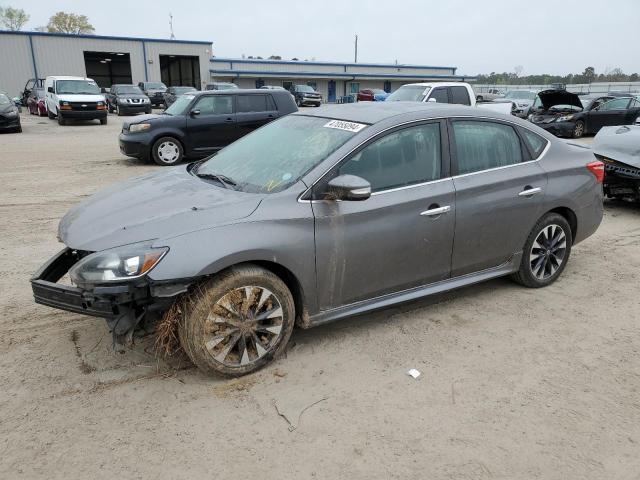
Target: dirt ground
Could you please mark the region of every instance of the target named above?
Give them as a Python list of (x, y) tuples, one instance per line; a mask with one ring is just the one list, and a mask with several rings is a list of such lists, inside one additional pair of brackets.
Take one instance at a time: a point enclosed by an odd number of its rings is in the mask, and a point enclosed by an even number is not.
[[(2, 220), (0, 250), (0, 479), (214, 478), (421, 479), (640, 479), (640, 328), (639, 324), (640, 206), (607, 202), (604, 221), (597, 234), (575, 248), (562, 278), (550, 288), (530, 291), (503, 278), (427, 300), (294, 334), (287, 356), (259, 373), (237, 380), (208, 379), (185, 361), (159, 362), (151, 353), (151, 341), (140, 342), (126, 354), (114, 354), (105, 321), (34, 305), (28, 280), (33, 271), (62, 247), (56, 240), (57, 223), (68, 208), (108, 184), (158, 167), (121, 157), (116, 143), (121, 121), (111, 114), (108, 126), (90, 125), (58, 126), (56, 122), (23, 114), (24, 134), (0, 134), (0, 213)], [(416, 381), (405, 373), (415, 367), (423, 373)]]

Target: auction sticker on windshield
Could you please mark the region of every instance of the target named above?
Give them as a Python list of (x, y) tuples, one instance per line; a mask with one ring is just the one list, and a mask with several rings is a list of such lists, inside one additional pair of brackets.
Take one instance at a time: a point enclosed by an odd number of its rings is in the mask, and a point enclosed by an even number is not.
[(336, 120), (331, 120), (324, 125), (325, 128), (331, 128), (343, 130), (353, 132), (359, 132), (368, 125), (363, 124), (352, 122)]

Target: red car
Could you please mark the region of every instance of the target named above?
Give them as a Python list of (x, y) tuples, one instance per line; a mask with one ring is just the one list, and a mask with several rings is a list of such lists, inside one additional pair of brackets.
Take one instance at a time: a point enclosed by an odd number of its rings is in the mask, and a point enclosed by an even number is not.
[(47, 115), (45, 104), (45, 93), (44, 88), (37, 88), (33, 89), (31, 93), (27, 99), (27, 107), (30, 114), (35, 115), (43, 116)]
[(384, 101), (388, 95), (388, 93), (381, 89), (362, 89), (357, 94), (357, 101)]

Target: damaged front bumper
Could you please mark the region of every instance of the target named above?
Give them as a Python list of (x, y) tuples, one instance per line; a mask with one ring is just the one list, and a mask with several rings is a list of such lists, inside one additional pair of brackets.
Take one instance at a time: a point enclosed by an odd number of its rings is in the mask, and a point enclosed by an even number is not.
[(144, 277), (132, 281), (109, 285), (98, 285), (82, 288), (57, 283), (66, 275), (70, 268), (88, 253), (65, 248), (43, 265), (30, 279), (35, 302), (50, 307), (86, 315), (105, 318), (116, 343), (122, 344), (129, 343), (135, 329), (143, 320), (159, 318), (162, 313), (171, 306), (177, 296), (187, 291), (192, 281), (155, 283)]

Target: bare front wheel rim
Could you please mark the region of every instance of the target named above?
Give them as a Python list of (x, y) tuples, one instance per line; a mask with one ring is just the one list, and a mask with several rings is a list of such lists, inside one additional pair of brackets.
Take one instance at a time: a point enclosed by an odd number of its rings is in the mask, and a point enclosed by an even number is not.
[(165, 163), (173, 163), (178, 160), (180, 155), (178, 146), (173, 142), (167, 141), (163, 142), (158, 146), (157, 151), (158, 158)]
[(214, 359), (226, 367), (246, 367), (256, 363), (266, 355), (275, 349), (283, 332), (284, 322), (284, 315), (281, 301), (273, 292), (263, 287), (255, 286), (244, 286), (230, 291), (221, 297), (212, 307), (207, 317), (205, 325), (205, 348)]
[(546, 280), (555, 275), (563, 263), (567, 252), (567, 239), (566, 234), (563, 228), (556, 224), (551, 224), (543, 228), (533, 242), (529, 256), (531, 270), (534, 276), (539, 280)]
[(580, 122), (578, 122), (575, 127), (575, 136), (578, 137), (582, 136), (584, 128), (583, 124)]

